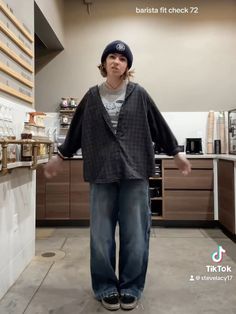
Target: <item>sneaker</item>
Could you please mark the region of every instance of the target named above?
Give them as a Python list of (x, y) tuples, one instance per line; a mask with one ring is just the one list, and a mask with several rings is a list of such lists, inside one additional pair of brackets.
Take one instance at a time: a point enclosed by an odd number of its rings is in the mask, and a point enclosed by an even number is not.
[(118, 310), (120, 308), (119, 295), (117, 293), (113, 293), (103, 298), (102, 299), (101, 301), (104, 307), (105, 308), (112, 311), (114, 310)]
[(120, 304), (121, 308), (125, 310), (129, 310), (134, 309), (137, 305), (138, 301), (137, 297), (133, 296), (129, 294), (124, 294), (120, 296)]

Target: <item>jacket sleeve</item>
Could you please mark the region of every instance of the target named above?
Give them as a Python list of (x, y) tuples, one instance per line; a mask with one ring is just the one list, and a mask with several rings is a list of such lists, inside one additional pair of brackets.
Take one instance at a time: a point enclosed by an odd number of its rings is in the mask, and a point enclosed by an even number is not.
[(78, 105), (74, 115), (73, 117), (68, 131), (64, 142), (62, 145), (58, 146), (58, 153), (63, 157), (71, 157), (75, 154), (77, 150), (81, 148), (82, 134), (82, 128), (84, 109), (85, 108), (89, 92), (87, 92), (84, 96), (83, 98)]
[(146, 96), (148, 115), (147, 113), (148, 119), (148, 121), (151, 134), (152, 140), (156, 145), (161, 147), (167, 155), (172, 156), (176, 155), (180, 150), (178, 146), (178, 143), (174, 135), (171, 130), (166, 121), (158, 109), (156, 105), (148, 93), (146, 92)]

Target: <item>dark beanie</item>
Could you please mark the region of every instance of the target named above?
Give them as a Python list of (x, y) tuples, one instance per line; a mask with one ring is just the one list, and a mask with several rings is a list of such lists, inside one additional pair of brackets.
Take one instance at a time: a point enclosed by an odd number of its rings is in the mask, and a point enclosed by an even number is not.
[(130, 69), (132, 65), (133, 60), (133, 56), (131, 51), (128, 45), (122, 41), (118, 40), (117, 40), (108, 44), (105, 48), (102, 55), (101, 59), (101, 63), (105, 62), (106, 59), (108, 55), (113, 53), (117, 53), (121, 54), (127, 58), (127, 60), (128, 68)]

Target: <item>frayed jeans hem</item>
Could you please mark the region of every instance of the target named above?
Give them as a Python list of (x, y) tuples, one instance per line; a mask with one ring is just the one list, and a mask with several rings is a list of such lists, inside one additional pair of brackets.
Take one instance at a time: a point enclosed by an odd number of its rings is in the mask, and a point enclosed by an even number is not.
[(97, 293), (95, 294), (95, 298), (99, 301), (101, 301), (103, 298), (108, 296), (112, 294), (118, 294), (118, 291), (115, 289), (111, 289), (104, 291), (105, 292)]

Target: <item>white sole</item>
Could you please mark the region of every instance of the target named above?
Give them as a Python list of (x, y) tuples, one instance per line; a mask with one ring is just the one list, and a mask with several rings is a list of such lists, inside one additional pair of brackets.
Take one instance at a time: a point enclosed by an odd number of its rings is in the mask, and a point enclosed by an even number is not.
[(102, 304), (104, 308), (108, 310), (113, 311), (120, 309), (120, 304), (112, 304), (114, 305), (110, 304), (109, 304), (105, 302), (102, 300)]
[(137, 300), (134, 302), (129, 304), (125, 304), (121, 303), (120, 305), (122, 309), (126, 310), (130, 310), (135, 308), (137, 306), (138, 302)]

